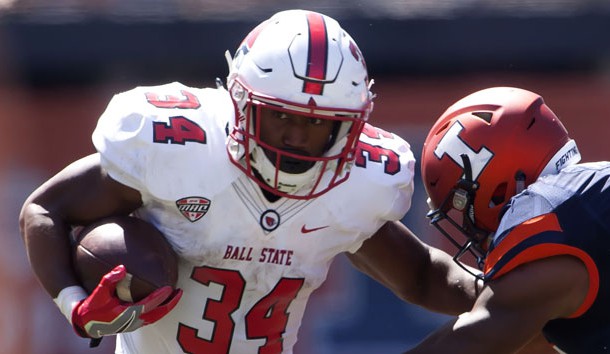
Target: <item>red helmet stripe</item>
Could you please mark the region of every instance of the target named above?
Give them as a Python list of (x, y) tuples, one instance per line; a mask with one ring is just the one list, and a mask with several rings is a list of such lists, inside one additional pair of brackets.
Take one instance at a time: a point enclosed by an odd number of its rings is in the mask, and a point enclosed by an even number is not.
[[(308, 78), (312, 78), (320, 80), (324, 80), (326, 76), (328, 55), (327, 57), (328, 50), (327, 33), (324, 19), (320, 14), (309, 12), (307, 15), (308, 26), (309, 30), (309, 45), (307, 66), (306, 75)], [(322, 83), (309, 81), (305, 81), (303, 89), (303, 92), (313, 94), (320, 95), (322, 94), (324, 85)]]

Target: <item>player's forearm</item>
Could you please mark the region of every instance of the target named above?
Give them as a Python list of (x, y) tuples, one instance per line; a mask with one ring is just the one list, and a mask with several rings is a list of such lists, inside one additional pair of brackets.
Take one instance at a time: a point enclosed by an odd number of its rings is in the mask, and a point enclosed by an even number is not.
[(55, 298), (61, 290), (69, 286), (78, 284), (72, 269), (70, 262), (71, 257), (70, 252), (69, 227), (60, 218), (36, 203), (26, 202), (20, 215), (20, 230), (25, 246), (28, 259), (38, 280), (51, 297)]
[(511, 354), (518, 353), (520, 349), (533, 338), (532, 331), (534, 327), (527, 320), (523, 320), (523, 314), (513, 310), (517, 314), (500, 315), (501, 319), (493, 316), (484, 308), (479, 308), (463, 314), (445, 324), (429, 335), (415, 347), (402, 354), (432, 354), (441, 353), (464, 354)]
[[(449, 321), (430, 334), (416, 346), (402, 354), (435, 354), (439, 353), (466, 354), (482, 354), (499, 353), (506, 354), (510, 352), (503, 351), (502, 348), (495, 345), (489, 346), (494, 341), (489, 338), (494, 338), (485, 330), (480, 328), (481, 324), (473, 326), (469, 326), (459, 323), (462, 322), (461, 316)], [(480, 333), (484, 333), (488, 336), (486, 337)]]
[(428, 274), (424, 279), (429, 285), (426, 307), (434, 311), (449, 314), (457, 315), (462, 313), (471, 309), (483, 285), (482, 281), (458, 266), (449, 255), (437, 249), (431, 248), (430, 252), (431, 256), (430, 267)]

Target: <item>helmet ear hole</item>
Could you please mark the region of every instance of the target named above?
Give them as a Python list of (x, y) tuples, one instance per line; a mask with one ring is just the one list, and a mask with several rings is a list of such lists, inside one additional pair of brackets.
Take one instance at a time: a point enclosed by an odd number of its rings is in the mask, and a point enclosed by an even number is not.
[(507, 182), (503, 182), (497, 186), (492, 195), (489, 203), (489, 207), (492, 208), (497, 206), (503, 204), (506, 200)]

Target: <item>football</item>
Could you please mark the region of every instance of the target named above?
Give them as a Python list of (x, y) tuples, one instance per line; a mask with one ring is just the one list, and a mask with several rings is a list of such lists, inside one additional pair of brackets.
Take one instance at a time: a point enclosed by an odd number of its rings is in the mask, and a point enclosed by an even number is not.
[(175, 287), (178, 275), (178, 263), (177, 256), (163, 234), (151, 224), (141, 219), (127, 216), (105, 218), (84, 227), (76, 233), (73, 261), (74, 268), (81, 284), (88, 293), (92, 292), (98, 284), (102, 277), (118, 265), (122, 264), (126, 267), (127, 275), (117, 286), (117, 295), (122, 301), (136, 302), (141, 300), (156, 289), (167, 285)]

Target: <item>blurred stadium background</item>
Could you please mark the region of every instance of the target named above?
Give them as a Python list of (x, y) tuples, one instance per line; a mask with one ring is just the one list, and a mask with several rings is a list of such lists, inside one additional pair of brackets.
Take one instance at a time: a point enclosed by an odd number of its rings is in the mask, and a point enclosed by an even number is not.
[[(225, 78), (227, 71), (223, 55), (225, 49), (234, 50), (251, 27), (280, 9), (303, 8), (319, 11), (338, 18), (359, 44), (367, 60), (377, 97), (372, 122), (409, 140), (418, 160), (427, 129), (449, 104), (468, 93), (493, 85), (519, 86), (541, 93), (578, 141), (586, 161), (608, 159), (610, 120), (610, 0), (231, 0), (134, 0), (130, 1), (108, 0), (0, 0), (0, 201), (0, 354), (33, 354), (112, 353), (113, 340), (105, 340), (100, 348), (88, 350), (86, 341), (76, 337), (32, 276), (18, 232), (17, 216), (24, 199), (36, 186), (73, 160), (93, 151), (89, 135), (112, 94), (132, 87), (178, 81), (195, 86), (213, 85), (215, 77)], [(334, 262), (328, 281), (315, 295), (302, 328), (301, 340), (294, 354), (324, 354), (398, 352), (412, 345), (448, 318), (399, 302), (392, 294), (353, 270), (342, 256)], [(418, 175), (417, 188), (412, 209), (403, 220), (425, 241), (454, 252), (427, 223), (425, 198)]]

